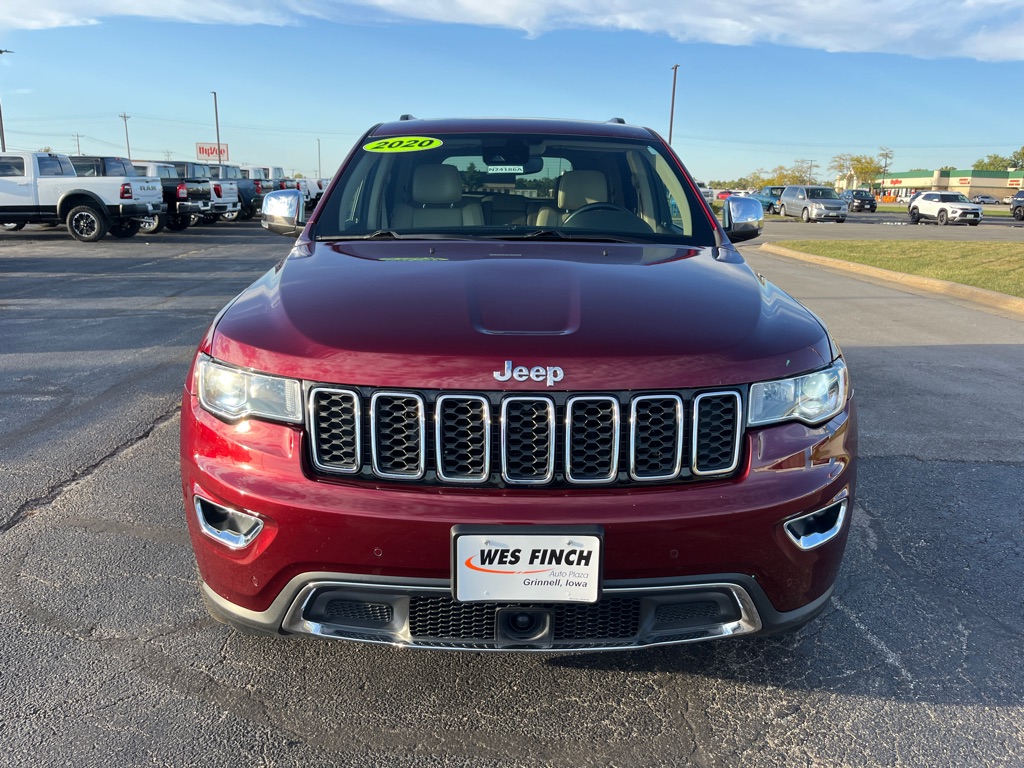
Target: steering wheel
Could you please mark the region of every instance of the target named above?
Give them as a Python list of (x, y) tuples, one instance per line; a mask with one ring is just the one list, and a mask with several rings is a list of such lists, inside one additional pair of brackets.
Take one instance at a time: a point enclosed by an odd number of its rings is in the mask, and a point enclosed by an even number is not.
[(586, 204), (575, 210), (566, 217), (562, 224), (568, 224), (572, 219), (578, 215), (596, 211), (623, 212), (633, 216), (633, 214), (624, 207), (608, 202), (597, 202)]

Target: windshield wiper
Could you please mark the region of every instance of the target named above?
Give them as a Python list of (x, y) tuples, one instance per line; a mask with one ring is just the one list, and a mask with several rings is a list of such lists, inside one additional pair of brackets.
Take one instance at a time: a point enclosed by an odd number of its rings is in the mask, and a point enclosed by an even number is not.
[(647, 243), (651, 241), (640, 236), (633, 238), (617, 235), (581, 232), (577, 234), (557, 229), (540, 229), (528, 233), (516, 234), (494, 235), (492, 239), (533, 239), (568, 240), (576, 242), (616, 243), (633, 244)]
[(380, 229), (371, 233), (346, 235), (318, 236), (314, 239), (321, 242), (327, 242), (357, 240), (385, 240), (390, 239), (413, 240), (460, 240), (473, 239), (462, 236), (430, 233), (400, 233), (393, 230)]

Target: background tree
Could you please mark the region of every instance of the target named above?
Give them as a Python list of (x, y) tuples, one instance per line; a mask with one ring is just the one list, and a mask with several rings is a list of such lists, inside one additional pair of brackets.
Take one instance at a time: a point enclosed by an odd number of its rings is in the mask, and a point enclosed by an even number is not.
[(836, 177), (842, 181), (845, 187), (850, 187), (854, 173), (852, 166), (852, 162), (853, 156), (849, 152), (833, 156), (833, 157), (828, 169), (835, 172)]
[(462, 173), (463, 180), (465, 187), (469, 190), (477, 190), (481, 188), (486, 181), (487, 175), (485, 172), (479, 170), (475, 164), (471, 162)]
[(811, 184), (816, 183), (814, 179), (814, 169), (816, 165), (813, 161), (802, 159), (797, 159), (791, 169), (798, 177), (798, 183), (804, 183)]
[(977, 160), (972, 164), (972, 170), (1003, 171), (1014, 165), (1014, 161), (1010, 158), (995, 154), (990, 154), (985, 158)]
[(877, 156), (863, 155), (853, 155), (850, 159), (850, 166), (853, 174), (856, 178), (858, 186), (874, 186), (881, 176), (883, 167)]

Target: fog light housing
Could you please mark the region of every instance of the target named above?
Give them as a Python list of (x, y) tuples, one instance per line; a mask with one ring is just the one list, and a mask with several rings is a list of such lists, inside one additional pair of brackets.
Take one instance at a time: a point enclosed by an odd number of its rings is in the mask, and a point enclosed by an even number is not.
[(243, 549), (251, 544), (263, 529), (263, 521), (253, 514), (228, 508), (196, 495), (194, 499), (194, 505), (200, 527), (203, 533), (231, 550)]

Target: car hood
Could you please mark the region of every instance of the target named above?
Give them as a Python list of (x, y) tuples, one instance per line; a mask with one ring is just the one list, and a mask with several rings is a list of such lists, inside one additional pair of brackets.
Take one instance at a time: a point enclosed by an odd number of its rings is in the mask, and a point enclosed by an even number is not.
[(758, 277), (732, 248), (683, 249), (660, 246), (509, 241), (364, 241), (310, 245), (310, 255), (291, 256), (242, 293), (222, 316), (204, 346), (217, 359), (262, 371), (314, 381), (373, 386), (486, 389), (536, 389), (544, 384), (511, 380), (499, 385), (493, 376), (507, 366), (558, 367), (565, 371), (559, 389), (603, 389), (674, 388), (737, 384), (792, 375), (826, 365), (833, 358), (827, 333), (812, 313), (772, 284)]

